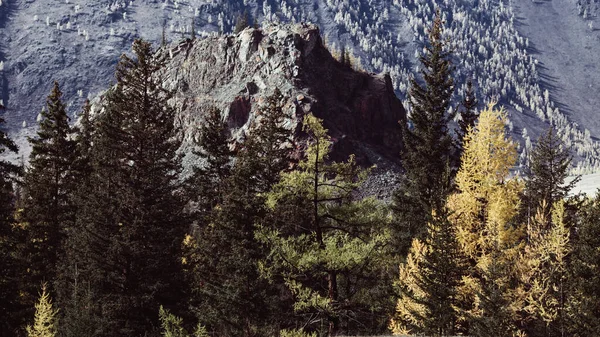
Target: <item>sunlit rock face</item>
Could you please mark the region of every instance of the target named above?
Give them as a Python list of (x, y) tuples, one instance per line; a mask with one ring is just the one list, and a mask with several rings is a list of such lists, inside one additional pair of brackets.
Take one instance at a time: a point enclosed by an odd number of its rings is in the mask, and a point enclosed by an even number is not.
[(303, 138), (301, 126), (303, 116), (310, 113), (322, 118), (334, 142), (334, 151), (332, 159), (341, 160), (354, 153), (361, 164), (378, 166), (370, 183), (376, 184), (374, 193), (387, 194), (386, 184), (391, 188), (398, 172), (398, 157), (401, 146), (401, 133), (399, 121), (405, 119), (406, 112), (394, 93), (390, 77), (385, 74), (377, 75), (354, 69), (337, 61), (323, 45), (317, 26), (302, 24), (290, 25), (270, 24), (258, 29), (248, 28), (235, 35), (219, 36), (184, 41), (177, 45), (158, 50), (158, 56), (166, 61), (166, 66), (160, 77), (165, 87), (177, 92), (172, 102), (181, 114), (178, 119), (183, 127), (183, 143), (182, 150), (186, 155), (186, 166), (197, 164), (198, 159), (191, 154), (198, 131), (208, 107), (215, 106), (221, 110), (223, 119), (229, 124), (233, 146), (239, 146), (260, 120), (265, 98), (273, 93), (276, 88), (282, 92), (285, 98), (281, 104), (291, 117), (286, 121), (286, 127), (293, 130), (301, 147)]

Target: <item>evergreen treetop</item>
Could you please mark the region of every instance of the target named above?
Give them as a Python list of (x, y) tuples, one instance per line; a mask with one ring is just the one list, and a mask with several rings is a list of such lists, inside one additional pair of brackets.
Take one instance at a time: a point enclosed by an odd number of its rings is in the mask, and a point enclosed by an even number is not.
[(413, 237), (423, 237), (426, 232), (426, 225), (431, 219), (432, 211), (441, 209), (448, 194), (452, 189), (452, 173), (458, 165), (453, 161), (454, 143), (448, 128), (448, 123), (454, 118), (450, 110), (450, 102), (454, 88), (454, 82), (451, 76), (452, 71), (451, 54), (443, 37), (443, 23), (438, 9), (428, 35), (428, 43), (425, 48), (426, 52), (419, 59), (424, 68), (420, 71), (425, 84), (420, 84), (415, 78), (411, 78), (411, 87), (409, 93), (409, 102), (411, 109), (409, 121), (401, 121), (404, 147), (401, 154), (402, 164), (405, 170), (405, 177), (394, 196), (394, 210), (398, 224), (396, 239), (400, 255), (406, 254)]
[(538, 141), (531, 154), (531, 158), (525, 172), (526, 191), (527, 207), (534, 209), (544, 206), (542, 210), (546, 219), (550, 219), (551, 208), (553, 204), (567, 197), (568, 193), (578, 182), (579, 178), (573, 180), (567, 183), (565, 181), (569, 174), (569, 170), (571, 166), (572, 156), (569, 150), (562, 141), (557, 133), (553, 128), (549, 128), (546, 132), (539, 137)]

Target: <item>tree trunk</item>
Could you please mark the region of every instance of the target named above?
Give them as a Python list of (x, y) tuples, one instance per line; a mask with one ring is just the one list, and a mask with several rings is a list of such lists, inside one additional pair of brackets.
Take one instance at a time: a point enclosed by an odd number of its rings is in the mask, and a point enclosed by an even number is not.
[[(329, 304), (334, 305), (337, 300), (338, 291), (337, 290), (337, 276), (335, 272), (329, 272), (328, 277), (328, 292)], [(329, 323), (329, 331), (328, 336), (331, 337), (335, 335), (338, 329), (338, 317), (330, 316)]]

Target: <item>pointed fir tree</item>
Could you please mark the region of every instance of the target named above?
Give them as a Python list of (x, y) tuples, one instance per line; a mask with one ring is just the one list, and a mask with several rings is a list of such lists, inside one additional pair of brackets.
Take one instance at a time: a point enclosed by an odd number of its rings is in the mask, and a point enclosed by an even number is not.
[[(289, 116), (283, 109), (283, 97), (277, 89), (274, 94), (267, 97), (265, 106), (260, 107), (260, 116), (246, 141), (238, 152), (235, 165), (226, 169), (220, 179), (213, 180), (220, 194), (199, 185), (197, 192), (207, 194), (198, 198), (207, 201), (210, 208), (204, 217), (198, 218), (198, 232), (187, 241), (191, 253), (188, 257), (192, 272), (194, 288), (197, 292), (195, 305), (200, 321), (212, 330), (224, 335), (239, 335), (266, 334), (281, 323), (278, 318), (283, 316), (279, 298), (272, 297), (279, 292), (265, 280), (260, 279), (257, 268), (258, 259), (264, 255), (260, 243), (254, 238), (254, 224), (265, 215), (264, 195), (279, 178), (279, 173), (289, 167), (291, 132), (284, 123)], [(217, 165), (217, 158), (223, 158), (222, 163), (229, 162), (230, 153), (224, 131), (225, 125), (219, 118), (209, 118), (216, 123), (217, 128), (211, 130), (210, 123), (206, 125), (203, 151), (208, 163), (204, 170), (222, 170), (221, 164)]]
[[(571, 168), (572, 156), (570, 152), (554, 129), (550, 128), (543, 135), (539, 137), (538, 141), (531, 154), (531, 158), (528, 166), (525, 171), (525, 180), (526, 184), (525, 195), (526, 202), (524, 206), (529, 210), (534, 210), (540, 207), (544, 204), (542, 211), (545, 219), (551, 219), (551, 207), (557, 202), (566, 198), (569, 192), (578, 182), (579, 178), (573, 180), (569, 182), (565, 182), (569, 174), (569, 169)], [(530, 211), (527, 213), (534, 213), (534, 211)]]
[(191, 40), (195, 40), (196, 38), (196, 32), (195, 21), (195, 17), (192, 17), (191, 22)]
[(191, 212), (197, 214), (200, 218), (208, 214), (217, 205), (222, 203), (223, 189), (225, 180), (231, 175), (232, 161), (234, 153), (229, 147), (229, 140), (227, 123), (222, 118), (220, 110), (213, 106), (209, 107), (204, 121), (199, 128), (199, 132), (196, 143), (197, 149), (192, 152), (205, 163), (201, 166), (197, 166), (193, 167), (193, 173), (186, 181), (186, 189), (189, 199), (193, 201)]
[[(72, 165), (75, 157), (76, 147), (75, 141), (70, 138), (73, 130), (69, 124), (69, 120), (58, 83), (54, 82), (52, 93), (48, 96), (46, 107), (41, 114), (40, 126), (36, 137), (28, 139), (32, 146), (29, 163), (30, 167), (26, 173), (24, 185), (26, 197), (24, 204), (24, 219), (27, 223), (26, 257), (28, 264), (27, 282), (24, 288), (33, 299), (36, 287), (42, 282), (55, 282), (60, 276), (58, 272), (59, 259), (64, 255), (65, 236), (72, 226), (74, 219), (73, 204), (74, 178)], [(52, 290), (54, 283), (49, 283)]]
[(401, 334), (423, 334), (429, 336), (450, 336), (465, 331), (459, 320), (460, 301), (458, 291), (466, 271), (465, 260), (459, 247), (455, 229), (448, 219), (445, 213), (433, 216), (433, 222), (428, 225), (428, 232), (424, 242), (414, 239), (406, 262), (400, 266), (400, 276), (397, 282), (400, 296), (392, 323), (394, 333)]
[(473, 87), (473, 83), (471, 78), (468, 78), (466, 86), (466, 90), (464, 91), (463, 98), (461, 104), (462, 108), (459, 113), (460, 113), (461, 118), (458, 122), (459, 129), (457, 131), (458, 135), (459, 149), (462, 149), (463, 147), (464, 138), (468, 131), (474, 127), (477, 119), (479, 115), (477, 108), (478, 102), (475, 95), (475, 91)]
[(82, 277), (86, 261), (85, 257), (89, 252), (85, 239), (86, 225), (81, 219), (81, 212), (84, 208), (93, 189), (91, 182), (93, 172), (92, 161), (92, 139), (94, 135), (94, 124), (91, 117), (91, 104), (87, 99), (79, 115), (78, 127), (74, 128), (75, 134), (76, 150), (72, 168), (72, 173), (76, 182), (76, 189), (73, 194), (74, 225), (65, 233), (65, 241), (63, 245), (64, 255), (57, 267), (61, 276), (57, 281), (56, 292), (57, 302), (61, 309), (61, 324), (59, 328), (59, 334), (68, 337), (74, 337), (84, 335), (93, 335), (95, 328), (92, 310), (93, 306), (93, 299), (89, 281)]
[(142, 335), (157, 325), (159, 304), (180, 313), (186, 305), (186, 292), (181, 261), (181, 244), (188, 226), (182, 217), (183, 205), (179, 191), (179, 174), (181, 170), (181, 158), (176, 152), (180, 145), (175, 122), (175, 110), (167, 102), (173, 95), (163, 88), (157, 73), (164, 64), (154, 57), (150, 43), (137, 39), (133, 45), (134, 59), (123, 54), (116, 68), (117, 84), (106, 94), (102, 112), (96, 119), (97, 128), (93, 140), (92, 163), (93, 169), (90, 194), (78, 215), (79, 221), (86, 225), (82, 239), (89, 251), (82, 263), (81, 276), (89, 286), (93, 299), (98, 334), (105, 336)]
[(320, 119), (308, 114), (304, 119), (304, 131), (308, 134), (309, 143), (305, 159), (300, 162), (297, 169), (281, 175), (281, 181), (269, 192), (267, 202), (273, 212), (271, 225), (263, 225), (256, 235), (269, 249), (269, 255), (260, 265), (264, 276), (269, 278), (280, 276), (294, 296), (294, 310), (299, 313), (312, 313), (328, 324), (328, 336), (336, 335), (347, 312), (359, 313), (366, 302), (374, 304), (370, 293), (363, 288), (354, 288), (353, 280), (360, 280), (363, 272), (378, 273), (384, 261), (384, 248), (389, 238), (385, 230), (387, 215), (383, 206), (373, 199), (353, 200), (353, 193), (365, 178), (368, 171), (359, 168), (352, 157), (345, 163), (327, 163), (331, 141)]
[(572, 336), (579, 337), (600, 335), (600, 293), (600, 248), (600, 191), (595, 196), (586, 200), (579, 210), (576, 218), (577, 226), (571, 241), (572, 247), (572, 253), (569, 267), (568, 276), (573, 282), (572, 290), (566, 298), (567, 308), (565, 315), (566, 329), (565, 336)]
[[(14, 227), (15, 221), (14, 217), (16, 200), (15, 192), (13, 187), (22, 172), (22, 168), (14, 164), (4, 159), (0, 161), (0, 270), (2, 270), (0, 277), (0, 323), (0, 336), (5, 332), (13, 333), (20, 323), (18, 312), (22, 309), (18, 298), (20, 277), (23, 273), (24, 267), (19, 258), (18, 250), (19, 242), (16, 231)], [(10, 152), (15, 154), (18, 153), (18, 148), (14, 142), (8, 136), (3, 129), (5, 120), (0, 116), (0, 155)], [(0, 110), (4, 109), (0, 104)]]
[(247, 10), (244, 10), (244, 12), (238, 15), (234, 29), (233, 34), (237, 34), (245, 29), (245, 28), (250, 27), (250, 21), (249, 16)]
[(421, 85), (416, 79), (412, 78), (409, 103), (412, 110), (409, 121), (402, 121), (404, 147), (401, 156), (406, 175), (395, 194), (393, 207), (397, 221), (396, 239), (400, 254), (406, 254), (413, 237), (422, 238), (426, 232), (426, 224), (431, 221), (431, 211), (440, 209), (452, 185), (450, 172), (457, 164), (452, 162), (453, 140), (447, 128), (454, 115), (449, 112), (450, 102), (453, 92), (452, 66), (447, 44), (443, 37), (443, 23), (438, 9), (428, 35), (428, 43), (425, 54), (420, 57), (420, 61), (423, 66), (421, 73), (425, 83)]

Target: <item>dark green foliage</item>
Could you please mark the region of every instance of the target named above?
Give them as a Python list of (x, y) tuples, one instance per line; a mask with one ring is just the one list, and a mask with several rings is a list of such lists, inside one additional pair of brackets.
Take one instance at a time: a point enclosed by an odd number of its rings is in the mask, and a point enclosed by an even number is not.
[[(0, 271), (0, 322), (0, 336), (7, 336), (13, 333), (17, 329), (20, 322), (18, 313), (21, 309), (18, 297), (18, 288), (23, 269), (17, 253), (18, 249), (17, 231), (14, 227), (15, 197), (13, 185), (15, 181), (21, 174), (21, 167), (13, 164), (6, 160), (0, 160)], [(8, 151), (16, 154), (19, 150), (15, 144), (1, 128), (0, 130), (0, 155)], [(5, 120), (0, 116), (0, 128), (4, 126)], [(0, 104), (0, 111), (4, 109)]]
[(94, 171), (92, 165), (92, 143), (95, 125), (91, 119), (91, 105), (87, 99), (79, 116), (79, 127), (75, 129), (76, 151), (72, 166), (72, 173), (76, 182), (76, 189), (72, 191), (73, 199), (74, 222), (72, 227), (68, 229), (63, 246), (64, 255), (59, 264), (58, 268), (61, 276), (57, 281), (56, 289), (58, 304), (60, 308), (60, 322), (59, 331), (62, 336), (73, 337), (87, 335), (93, 335), (95, 327), (91, 308), (94, 306), (91, 285), (88, 279), (84, 278), (86, 267), (86, 256), (89, 252), (86, 239), (86, 225), (82, 220), (82, 211), (86, 206), (92, 190), (91, 179)]
[(472, 317), (468, 316), (469, 335), (476, 337), (486, 337), (490, 336), (507, 337), (512, 337), (516, 331), (513, 314), (511, 310), (511, 302), (509, 295), (511, 292), (511, 286), (510, 267), (504, 262), (499, 249), (494, 249), (490, 257), (490, 263), (480, 277), (480, 281), (481, 287), (476, 294), (479, 301), (478, 306), (479, 315)]
[(573, 250), (570, 270), (572, 279), (575, 283), (575, 292), (572, 297), (567, 299), (569, 311), (569, 315), (566, 319), (568, 327), (567, 335), (580, 337), (587, 336), (594, 336), (600, 334), (600, 280), (600, 237), (600, 193), (596, 193), (595, 198), (588, 200), (581, 208), (578, 213), (579, 224)]
[(428, 36), (429, 38), (425, 54), (419, 58), (423, 68), (420, 72), (426, 84), (422, 85), (415, 79), (411, 79), (410, 102), (411, 109), (410, 124), (404, 120), (401, 124), (403, 131), (404, 150), (401, 155), (406, 176), (395, 194), (393, 206), (398, 224), (395, 232), (399, 253), (406, 254), (413, 237), (423, 237), (426, 231), (425, 224), (431, 221), (431, 210), (439, 210), (451, 188), (451, 178), (449, 171), (458, 164), (452, 162), (453, 140), (448, 129), (448, 124), (454, 116), (448, 112), (453, 90), (452, 67), (446, 41), (442, 37), (443, 24), (438, 10)]
[(196, 234), (190, 239), (189, 262), (195, 291), (194, 302), (195, 310), (201, 322), (217, 335), (222, 336), (240, 335), (257, 336), (272, 334), (278, 330), (280, 302), (277, 289), (258, 276), (257, 263), (263, 253), (260, 245), (254, 237), (254, 223), (265, 215), (264, 194), (278, 179), (280, 172), (288, 167), (290, 148), (285, 144), (290, 142), (291, 132), (282, 125), (287, 117), (283, 110), (283, 97), (277, 89), (273, 96), (268, 97), (255, 127), (239, 152), (234, 166), (230, 168), (229, 163), (231, 153), (228, 148), (225, 125), (221, 120), (217, 110), (209, 110), (208, 123), (211, 127), (204, 127), (200, 138), (201, 154), (205, 159), (207, 165), (196, 170), (195, 178), (198, 204), (203, 206), (198, 213)]
[(554, 130), (551, 128), (539, 138), (537, 144), (532, 152), (529, 164), (525, 171), (525, 179), (526, 183), (525, 194), (526, 201), (523, 205), (533, 211), (541, 206), (543, 214), (546, 219), (550, 219), (551, 208), (554, 203), (567, 197), (568, 193), (575, 185), (579, 179), (575, 179), (568, 183), (564, 183), (568, 176), (572, 158), (569, 150)]
[(319, 329), (318, 323), (326, 323), (329, 336), (335, 335), (343, 327), (350, 331), (357, 331), (351, 322), (355, 319), (362, 319), (386, 306), (381, 299), (381, 291), (369, 277), (377, 274), (381, 281), (386, 279), (385, 247), (388, 237), (385, 232), (386, 222), (383, 207), (372, 199), (353, 200), (353, 193), (366, 176), (367, 171), (359, 168), (351, 157), (347, 163), (327, 163), (331, 142), (319, 120), (308, 114), (304, 119), (304, 129), (309, 138), (307, 157), (299, 163), (297, 169), (283, 174), (280, 182), (276, 184), (268, 195), (267, 203), (273, 212), (257, 233), (257, 237), (269, 248), (268, 256), (261, 263), (262, 275), (270, 279), (284, 282), (294, 296), (294, 310), (308, 320), (303, 324), (313, 329)]
[(186, 181), (186, 187), (188, 198), (192, 201), (191, 210), (192, 214), (197, 214), (201, 217), (207, 216), (215, 206), (222, 203), (224, 183), (227, 178), (231, 175), (232, 161), (234, 153), (229, 147), (229, 138), (227, 134), (228, 131), (226, 122), (222, 119), (220, 110), (215, 107), (210, 107), (207, 112), (204, 122), (200, 125), (198, 139), (196, 144), (199, 149), (193, 152), (204, 162), (204, 166), (197, 166), (193, 168), (193, 173)]
[(421, 263), (422, 272), (417, 282), (422, 290), (428, 295), (421, 303), (427, 308), (428, 315), (424, 318), (426, 329), (423, 333), (434, 336), (447, 336), (454, 335), (460, 331), (458, 322), (460, 302), (458, 297), (458, 288), (461, 284), (466, 268), (465, 259), (461, 252), (456, 236), (456, 229), (448, 220), (446, 214), (441, 214), (434, 217), (434, 222), (430, 227), (427, 238), (425, 242), (429, 248), (426, 252)]
[(479, 115), (477, 108), (478, 102), (475, 96), (475, 91), (473, 87), (472, 79), (468, 78), (467, 85), (462, 102), (461, 103), (462, 109), (460, 109), (460, 114), (461, 118), (458, 123), (459, 127), (457, 131), (458, 135), (459, 148), (462, 149), (465, 136), (469, 130), (475, 126), (475, 123)]
[[(59, 270), (59, 258), (64, 255), (63, 245), (67, 233), (73, 225), (74, 217), (72, 193), (75, 189), (72, 165), (76, 155), (76, 142), (70, 138), (74, 130), (70, 127), (64, 104), (61, 99), (62, 94), (56, 81), (51, 93), (48, 97), (46, 107), (41, 113), (42, 118), (36, 138), (28, 139), (32, 145), (32, 151), (30, 157), (30, 167), (25, 176), (25, 183), (24, 218), (26, 226), (25, 258), (27, 262), (28, 272), (25, 278), (24, 288), (32, 300), (36, 298), (39, 287), (43, 282), (54, 282), (61, 277)], [(55, 288), (50, 286), (49, 290), (54, 293)]]
[(78, 222), (85, 226), (80, 235), (85, 249), (80, 267), (81, 285), (89, 288), (95, 304), (91, 311), (95, 318), (96, 330), (94, 336), (123, 336), (142, 335), (158, 325), (158, 304), (179, 312), (186, 306), (186, 288), (183, 282), (181, 246), (187, 226), (182, 215), (183, 203), (178, 190), (178, 179), (181, 168), (181, 158), (175, 153), (180, 145), (174, 123), (175, 110), (166, 103), (172, 94), (162, 88), (155, 74), (164, 65), (155, 58), (148, 42), (136, 40), (133, 46), (135, 60), (123, 54), (117, 68), (117, 84), (105, 97), (103, 114), (97, 118), (91, 160), (93, 168), (89, 193), (78, 215)]

